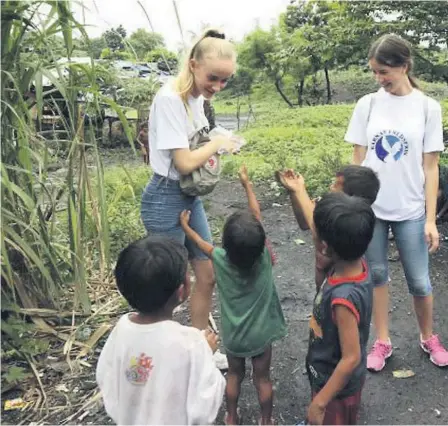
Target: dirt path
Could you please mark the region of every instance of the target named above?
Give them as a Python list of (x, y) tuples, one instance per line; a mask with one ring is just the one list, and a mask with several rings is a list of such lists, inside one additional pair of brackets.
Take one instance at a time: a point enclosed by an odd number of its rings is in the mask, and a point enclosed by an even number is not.
[[(312, 241), (309, 233), (300, 231), (295, 222), (288, 200), (284, 197), (277, 197), (267, 184), (256, 188), (262, 209), (264, 224), (278, 258), (278, 263), (274, 271), (277, 285), (288, 326), (289, 336), (275, 345), (273, 357), (272, 374), (276, 390), (274, 413), (277, 424), (294, 424), (303, 419), (305, 415), (310, 393), (304, 366), (308, 336), (308, 320), (314, 294), (313, 270), (314, 262)], [(369, 374), (366, 383), (361, 414), (361, 424), (448, 424), (448, 404), (446, 394), (448, 387), (448, 369), (439, 369), (431, 365), (418, 345), (416, 323), (400, 266), (397, 262), (391, 264), (392, 282), (391, 311), (391, 332), (395, 353), (385, 371), (376, 375)], [(46, 373), (43, 379), (48, 390), (64, 383), (68, 392), (50, 400), (50, 406), (65, 404), (67, 398), (72, 406), (56, 415), (49, 415), (45, 420), (45, 424), (111, 424), (100, 402), (80, 411), (80, 403), (95, 393), (95, 368), (99, 350), (98, 346), (94, 354), (85, 360), (93, 366), (81, 376), (67, 372), (49, 377)], [(215, 235), (220, 231), (225, 217), (235, 209), (247, 206), (244, 193), (238, 182), (222, 181), (211, 196), (205, 198), (211, 225)], [(431, 271), (435, 297), (435, 323), (443, 341), (448, 343), (448, 319), (446, 312), (448, 305), (448, 294), (444, 287), (448, 284), (448, 244), (444, 243), (442, 248), (433, 259)], [(240, 402), (244, 424), (257, 424), (259, 415), (256, 394), (250, 380), (250, 368), (248, 367)], [(3, 424), (16, 424), (28, 417), (27, 423), (38, 420), (41, 416), (16, 412), (2, 413)], [(415, 377), (407, 379), (393, 379), (392, 370), (410, 368), (416, 373)], [(189, 323), (188, 309), (185, 305), (176, 316), (181, 323)], [(221, 410), (216, 423), (222, 424), (224, 409)], [(218, 321), (219, 315), (215, 299), (214, 315)], [(297, 245), (296, 239), (304, 240), (304, 245)], [(68, 416), (78, 413), (68, 422)], [(115, 322), (118, 318), (111, 318), (111, 322)], [(446, 226), (443, 233), (448, 234)]]
[[(289, 329), (289, 336), (277, 344), (274, 350), (272, 373), (276, 390), (274, 414), (278, 424), (294, 424), (304, 418), (310, 393), (307, 378), (304, 372), (304, 362), (307, 348), (308, 330), (308, 317), (314, 296), (313, 268), (314, 262), (312, 240), (309, 232), (303, 232), (297, 227), (288, 199), (275, 199), (273, 192), (265, 186), (256, 190), (262, 206), (263, 222), (278, 258), (278, 263), (275, 269), (276, 282)], [(365, 387), (361, 417), (361, 424), (448, 424), (448, 401), (446, 397), (448, 386), (448, 369), (439, 369), (433, 366), (419, 347), (416, 320), (413, 314), (412, 303), (407, 291), (403, 273), (399, 262), (392, 262), (391, 267), (392, 284), (391, 299), (391, 336), (395, 350), (394, 354), (384, 372), (380, 374), (369, 374)], [(445, 287), (448, 283), (448, 243), (444, 244), (432, 261), (431, 275), (434, 288), (435, 310), (434, 321), (443, 341), (448, 344), (448, 319), (446, 312), (448, 305), (448, 294)], [(212, 218), (229, 214), (233, 209), (245, 206), (244, 194), (238, 183), (223, 182), (217, 189), (210, 202), (209, 214)], [(258, 410), (256, 394), (250, 381), (247, 377), (243, 386), (240, 406), (245, 424), (257, 424)], [(416, 373), (415, 377), (407, 379), (393, 379), (392, 370), (410, 368)], [(300, 246), (294, 241), (299, 238), (306, 243)], [(222, 412), (217, 421), (223, 422)], [(448, 230), (445, 226), (444, 231), (446, 236)]]

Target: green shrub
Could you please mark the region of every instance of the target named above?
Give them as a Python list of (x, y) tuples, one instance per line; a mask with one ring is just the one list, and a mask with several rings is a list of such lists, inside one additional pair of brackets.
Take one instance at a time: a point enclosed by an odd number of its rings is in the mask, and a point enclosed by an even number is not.
[(150, 169), (147, 166), (143, 165), (129, 169), (122, 167), (116, 166), (106, 169), (104, 173), (104, 183), (107, 205), (107, 216), (109, 225), (111, 250), (112, 260), (129, 243), (145, 235), (145, 230), (140, 217), (140, 206), (142, 193), (151, 175)]

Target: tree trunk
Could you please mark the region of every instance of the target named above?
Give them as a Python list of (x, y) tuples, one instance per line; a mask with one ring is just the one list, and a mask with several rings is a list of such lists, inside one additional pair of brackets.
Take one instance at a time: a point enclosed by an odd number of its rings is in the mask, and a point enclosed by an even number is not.
[(280, 85), (281, 81), (281, 79), (280, 78), (276, 78), (275, 82), (275, 86), (277, 90), (283, 99), (288, 105), (291, 108), (295, 107), (293, 105), (286, 96), (283, 92)]
[(327, 93), (327, 102), (325, 103), (330, 104), (331, 102), (331, 86), (330, 81), (328, 68), (326, 67), (324, 67), (325, 77), (326, 81)]
[(304, 83), (304, 79), (303, 77), (300, 81), (298, 91), (298, 104), (301, 108), (303, 105), (303, 99)]

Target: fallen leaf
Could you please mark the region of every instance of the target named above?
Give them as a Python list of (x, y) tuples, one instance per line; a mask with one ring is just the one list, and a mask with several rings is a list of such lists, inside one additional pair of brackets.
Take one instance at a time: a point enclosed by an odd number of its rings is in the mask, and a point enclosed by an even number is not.
[(411, 370), (397, 370), (393, 371), (393, 376), (396, 378), (409, 378), (415, 376), (415, 373)]
[(295, 239), (294, 242), (298, 245), (304, 245), (305, 243), (306, 242), (300, 239)]

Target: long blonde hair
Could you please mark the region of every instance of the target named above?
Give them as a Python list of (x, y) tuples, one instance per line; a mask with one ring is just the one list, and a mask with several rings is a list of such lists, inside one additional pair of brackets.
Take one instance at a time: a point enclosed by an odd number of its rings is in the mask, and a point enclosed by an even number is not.
[(226, 40), (224, 34), (217, 30), (213, 29), (208, 29), (189, 50), (186, 57), (182, 68), (174, 81), (174, 88), (181, 97), (184, 103), (187, 104), (189, 96), (194, 86), (194, 77), (190, 67), (190, 62), (192, 58), (197, 62), (205, 58), (211, 58), (228, 59), (236, 61), (236, 51), (234, 46), (230, 41)]

